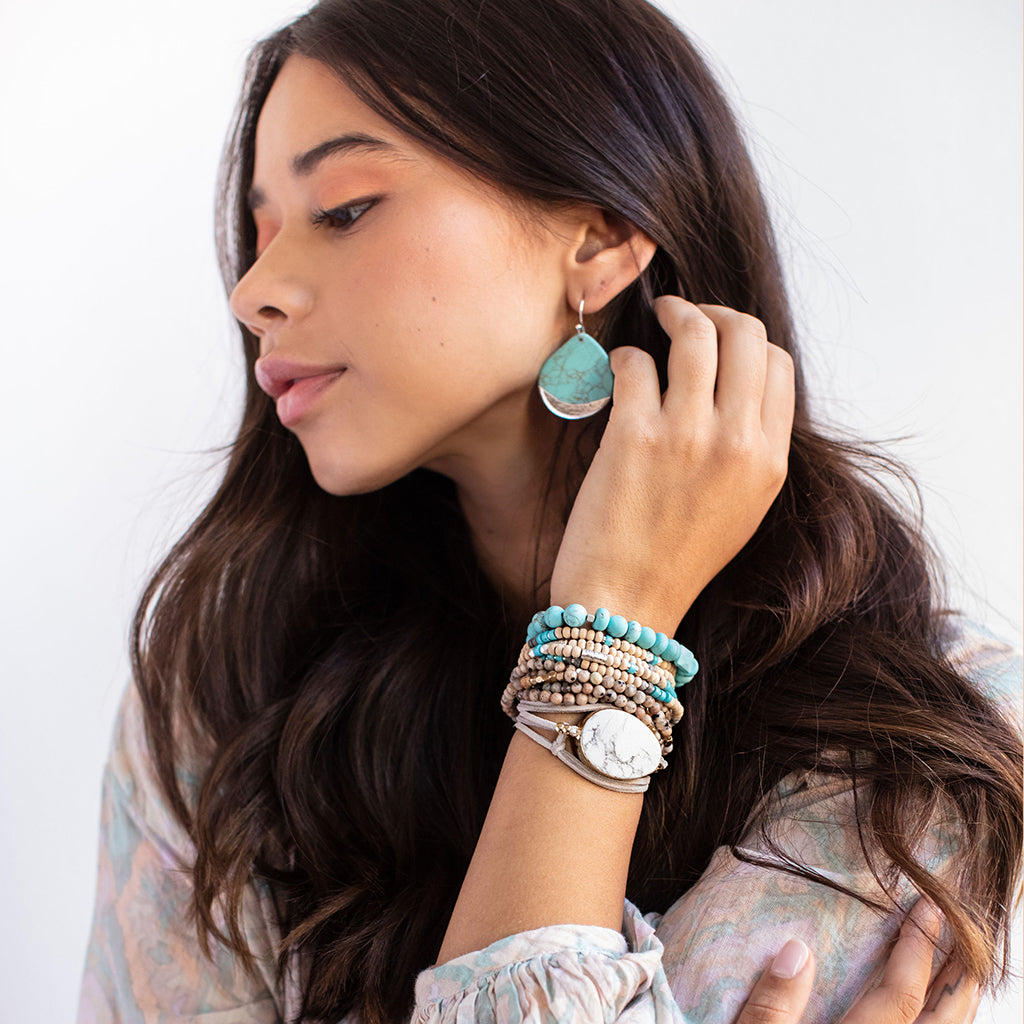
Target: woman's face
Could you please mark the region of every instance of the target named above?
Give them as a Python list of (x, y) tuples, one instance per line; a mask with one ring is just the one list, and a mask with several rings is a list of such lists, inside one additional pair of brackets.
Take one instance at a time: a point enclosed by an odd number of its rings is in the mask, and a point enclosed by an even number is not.
[(261, 338), (257, 380), (276, 400), (278, 416), (301, 441), (318, 484), (334, 494), (359, 493), (381, 487), (421, 465), (444, 471), (534, 414), (536, 377), (544, 360), (571, 331), (573, 316), (566, 292), (566, 274), (578, 244), (572, 220), (538, 216), (529, 222), (496, 192), (403, 135), (367, 107), (319, 62), (293, 55), (284, 62), (258, 119), (251, 201), (257, 232), (257, 260), (230, 295), (233, 313)]

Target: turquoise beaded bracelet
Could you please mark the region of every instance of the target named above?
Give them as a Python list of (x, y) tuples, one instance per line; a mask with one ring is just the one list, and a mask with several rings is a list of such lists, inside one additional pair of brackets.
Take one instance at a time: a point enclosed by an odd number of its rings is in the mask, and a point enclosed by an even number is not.
[(596, 632), (605, 634), (604, 643), (610, 644), (612, 638), (621, 638), (645, 650), (649, 650), (655, 659), (659, 658), (675, 666), (675, 682), (678, 687), (684, 685), (693, 679), (698, 670), (698, 664), (692, 652), (673, 638), (620, 615), (614, 615), (604, 608), (598, 608), (591, 616), (581, 604), (571, 604), (564, 608), (555, 604), (534, 615), (527, 629), (527, 644), (532, 645), (547, 631), (562, 626), (573, 628), (588, 626)]

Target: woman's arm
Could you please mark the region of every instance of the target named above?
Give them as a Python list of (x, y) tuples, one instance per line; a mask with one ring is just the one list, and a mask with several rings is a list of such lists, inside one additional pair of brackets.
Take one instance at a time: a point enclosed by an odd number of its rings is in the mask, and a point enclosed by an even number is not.
[[(582, 778), (534, 741), (517, 730), (512, 738), (490, 807), (438, 956), (440, 963), (485, 946), (505, 936), (562, 921), (601, 926), (618, 931), (621, 927), (629, 857), (642, 806), (643, 795), (608, 791)], [(552, 720), (572, 721), (574, 714), (545, 715)]]
[[(671, 636), (696, 596), (751, 537), (783, 484), (794, 405), (793, 367), (789, 355), (767, 341), (763, 326), (755, 318), (716, 306), (696, 306), (677, 297), (661, 297), (656, 305), (660, 322), (671, 338), (668, 387), (662, 395), (653, 359), (638, 348), (614, 349), (614, 405), (600, 445), (578, 494), (556, 558), (551, 583), (552, 602), (611, 608)], [(485, 822), (437, 959), (442, 963), (514, 933), (561, 922), (619, 928), (630, 854), (642, 805), (641, 795), (615, 793), (586, 782), (521, 734), (513, 738)]]
[[(551, 583), (551, 602), (609, 608), (671, 636), (700, 591), (751, 537), (783, 484), (794, 403), (793, 365), (787, 353), (767, 341), (763, 326), (755, 318), (716, 306), (696, 306), (677, 297), (659, 298), (658, 317), (671, 339), (668, 388), (662, 395), (653, 358), (637, 348), (614, 349), (614, 406), (604, 435), (578, 494), (555, 561)], [(580, 779), (525, 736), (513, 737), (482, 831), (439, 954), (441, 962), (521, 930), (566, 921), (618, 928), (630, 855), (643, 797), (609, 791)]]

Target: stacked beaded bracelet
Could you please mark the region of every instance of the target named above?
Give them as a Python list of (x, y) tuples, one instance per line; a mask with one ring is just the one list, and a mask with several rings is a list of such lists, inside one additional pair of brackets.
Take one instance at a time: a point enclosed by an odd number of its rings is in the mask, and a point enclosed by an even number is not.
[(526, 643), (502, 697), (502, 707), (514, 721), (518, 718), (517, 704), (527, 700), (536, 709), (545, 704), (559, 706), (614, 706), (634, 715), (657, 734), (664, 754), (672, 751), (672, 728), (684, 714), (674, 688), (691, 680), (698, 669), (693, 654), (675, 640), (600, 608), (592, 616), (578, 603), (564, 609), (556, 605), (536, 614), (529, 625)]
[[(682, 717), (683, 709), (674, 691), (663, 688), (652, 677), (655, 670), (649, 667), (636, 671), (628, 653), (615, 646), (605, 647), (600, 642), (595, 643), (591, 632), (589, 637), (572, 639), (566, 644), (583, 645), (570, 648), (577, 656), (540, 651), (534, 658), (535, 647), (525, 645), (502, 698), (503, 708), (510, 717), (516, 718), (516, 702), (523, 700), (546, 703), (557, 706), (592, 705), (604, 702), (611, 703), (635, 715), (661, 735), (666, 743), (670, 742), (672, 727)], [(544, 644), (545, 648), (561, 651), (562, 644)], [(584, 632), (573, 628), (572, 633)]]
[(668, 705), (676, 696), (673, 673), (663, 664), (643, 650), (620, 639), (605, 640), (596, 631), (577, 628), (562, 627), (540, 635), (546, 639), (541, 642), (528, 643), (523, 649), (519, 663), (511, 676), (512, 683), (521, 687), (523, 677), (537, 678), (546, 673), (542, 681), (555, 678), (560, 682), (601, 683), (605, 676), (632, 682)]

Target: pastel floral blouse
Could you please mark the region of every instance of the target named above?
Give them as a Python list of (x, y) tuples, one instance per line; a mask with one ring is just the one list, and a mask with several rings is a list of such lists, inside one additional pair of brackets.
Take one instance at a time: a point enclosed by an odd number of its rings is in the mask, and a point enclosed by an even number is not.
[[(751, 866), (720, 847), (701, 879), (663, 914), (643, 912), (626, 899), (621, 930), (563, 923), (519, 933), (419, 973), (411, 1024), (559, 1024), (572, 1021), (611, 1024), (732, 1024), (755, 979), (789, 937), (799, 936), (813, 948), (818, 963), (814, 994), (804, 1022), (832, 1024), (875, 978), (877, 965), (899, 924), (896, 915), (883, 916), (828, 887), (768, 866)], [(129, 685), (122, 701), (104, 776), (97, 894), (78, 1011), (78, 1023), (268, 1024), (293, 1021), (300, 1002), (299, 964), (293, 960), (281, 986), (276, 981), (274, 950), (279, 934), (272, 895), (255, 881), (247, 893), (243, 919), (252, 950), (258, 954), (259, 981), (246, 975), (228, 952), (214, 944), (212, 961), (204, 958), (188, 920), (190, 842), (169, 811), (150, 766), (137, 691)], [(798, 862), (859, 892), (878, 892), (853, 828), (853, 793), (847, 781), (806, 772), (781, 782), (772, 832), (781, 849)], [(950, 637), (948, 654), (959, 669), (978, 681), (1017, 718), (1023, 665), (1014, 650), (980, 627), (962, 621)], [(923, 858), (940, 872), (956, 846), (956, 830), (947, 822), (935, 821)], [(908, 885), (901, 894), (904, 907), (916, 898)], [(747, 849), (759, 853), (753, 831)], [(339, 1024), (359, 1024), (355, 1014)]]

